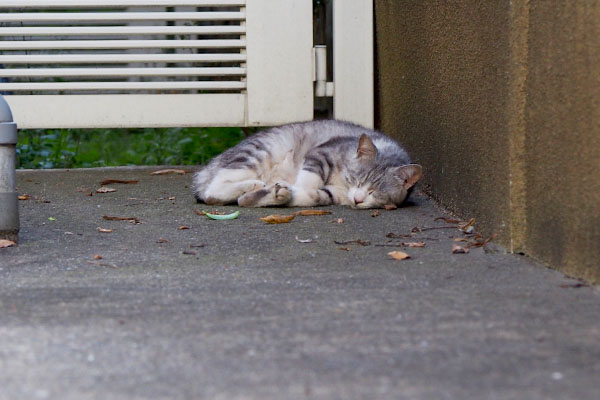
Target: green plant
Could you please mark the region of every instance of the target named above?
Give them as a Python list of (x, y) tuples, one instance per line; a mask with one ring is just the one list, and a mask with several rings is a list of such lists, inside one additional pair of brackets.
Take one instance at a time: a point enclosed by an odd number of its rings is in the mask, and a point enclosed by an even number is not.
[(241, 141), (246, 136), (241, 128), (162, 128), (158, 129), (84, 129), (26, 130), (20, 131), (17, 147), (18, 168), (67, 168), (133, 165), (193, 165), (206, 163), (209, 159)]

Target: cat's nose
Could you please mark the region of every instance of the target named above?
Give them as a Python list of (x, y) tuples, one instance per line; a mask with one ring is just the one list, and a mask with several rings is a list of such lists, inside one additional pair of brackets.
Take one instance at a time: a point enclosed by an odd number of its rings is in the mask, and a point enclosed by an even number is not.
[(366, 197), (366, 193), (365, 192), (361, 190), (357, 190), (354, 194), (354, 196), (353, 196), (355, 204), (358, 204), (363, 203)]

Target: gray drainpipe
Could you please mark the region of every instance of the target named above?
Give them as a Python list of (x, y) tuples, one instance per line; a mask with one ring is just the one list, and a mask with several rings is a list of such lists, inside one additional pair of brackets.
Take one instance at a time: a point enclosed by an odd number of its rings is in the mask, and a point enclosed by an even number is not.
[(13, 119), (10, 108), (2, 96), (0, 94), (0, 239), (5, 239), (17, 242), (19, 229), (18, 199), (16, 189), (16, 155), (17, 133), (17, 126)]

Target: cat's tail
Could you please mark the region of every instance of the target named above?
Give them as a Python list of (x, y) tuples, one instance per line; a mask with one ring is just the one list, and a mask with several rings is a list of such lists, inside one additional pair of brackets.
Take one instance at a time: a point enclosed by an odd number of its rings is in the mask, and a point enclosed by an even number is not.
[(205, 191), (211, 179), (208, 167), (205, 167), (199, 171), (195, 173), (193, 180), (192, 186), (194, 195), (198, 203), (205, 203)]

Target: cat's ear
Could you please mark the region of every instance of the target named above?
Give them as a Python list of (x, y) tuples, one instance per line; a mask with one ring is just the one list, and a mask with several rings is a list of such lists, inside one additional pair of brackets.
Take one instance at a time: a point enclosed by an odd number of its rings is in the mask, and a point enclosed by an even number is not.
[(377, 149), (370, 138), (364, 133), (360, 136), (357, 152), (357, 158), (367, 160), (372, 160), (376, 158), (377, 154)]
[(409, 164), (396, 168), (395, 172), (397, 177), (401, 180), (402, 184), (405, 189), (408, 189), (413, 186), (421, 179), (422, 175), (422, 167), (417, 164)]

